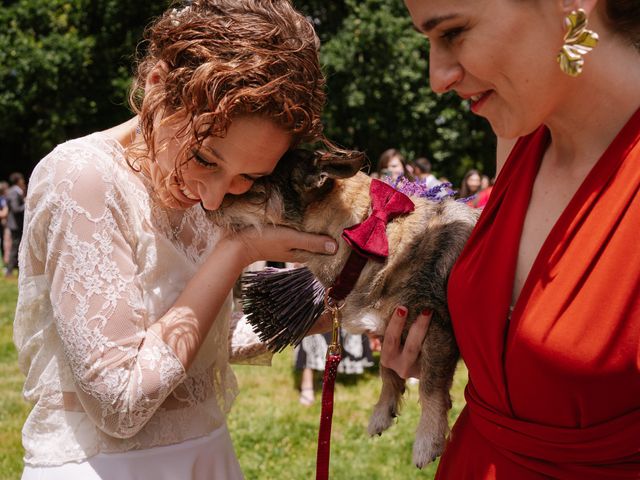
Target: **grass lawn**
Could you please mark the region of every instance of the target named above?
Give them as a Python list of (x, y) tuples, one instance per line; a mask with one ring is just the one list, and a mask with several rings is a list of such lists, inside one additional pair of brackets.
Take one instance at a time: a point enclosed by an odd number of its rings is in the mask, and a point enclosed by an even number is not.
[[(312, 407), (303, 407), (298, 402), (297, 377), (293, 369), (292, 351), (288, 350), (274, 357), (273, 367), (234, 366), (240, 386), (240, 393), (229, 419), (229, 426), (242, 467), (248, 480), (291, 479), (314, 479), (316, 447), (320, 408), (318, 400)], [(413, 438), (419, 415), (416, 387), (409, 387), (404, 406), (396, 425), (380, 437), (369, 438), (366, 432), (368, 417), (379, 393), (380, 383), (376, 370), (372, 370), (361, 376), (340, 376), (337, 382), (332, 433), (331, 464), (330, 477), (337, 480), (433, 478), (435, 465), (419, 471), (411, 463), (411, 451)], [(19, 480), (22, 467), (22, 449), (20, 439), (20, 429), (29, 409), (21, 397), (22, 376), (17, 367), (16, 352), (12, 342), (12, 324), (17, 292), (17, 281), (0, 279), (0, 480)], [(460, 364), (454, 380), (452, 422), (464, 405), (462, 392), (467, 378), (466, 369)]]
[(19, 479), (22, 468), (22, 450), (20, 434), (21, 427), (29, 409), (28, 405), (22, 400), (21, 390), (23, 381), (23, 377), (18, 369), (15, 350), (12, 339), (12, 326), (17, 294), (17, 281), (0, 278), (0, 479)]

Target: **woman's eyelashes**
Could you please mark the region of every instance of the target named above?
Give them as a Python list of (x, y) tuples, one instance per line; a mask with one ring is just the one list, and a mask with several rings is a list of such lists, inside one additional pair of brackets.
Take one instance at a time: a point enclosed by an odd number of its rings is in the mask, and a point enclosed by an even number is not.
[(456, 28), (451, 28), (444, 31), (440, 36), (442, 39), (449, 43), (451, 43), (463, 33), (465, 29), (464, 27), (454, 27)]
[[(214, 170), (218, 170), (219, 166), (217, 162), (213, 162), (206, 159), (197, 151), (192, 152), (193, 157), (192, 158), (200, 165), (208, 169)], [(258, 176), (258, 177), (247, 174), (240, 174), (240, 176), (244, 181), (252, 183), (262, 177)]]
[(256, 177), (246, 174), (241, 174), (242, 177), (246, 180), (253, 183), (253, 182), (257, 181), (257, 180), (262, 177)]
[(195, 151), (192, 152), (193, 155), (193, 159), (195, 159), (197, 163), (206, 168), (213, 169), (217, 169), (218, 167), (218, 163), (216, 162), (211, 162), (205, 159), (199, 152)]

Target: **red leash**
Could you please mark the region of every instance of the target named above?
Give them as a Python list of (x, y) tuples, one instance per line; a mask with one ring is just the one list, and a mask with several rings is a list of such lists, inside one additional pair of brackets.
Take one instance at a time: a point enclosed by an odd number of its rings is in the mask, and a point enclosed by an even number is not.
[(344, 304), (337, 305), (331, 294), (333, 288), (329, 288), (325, 294), (325, 305), (329, 311), (331, 311), (333, 316), (332, 329), (332, 341), (327, 350), (325, 369), (323, 378), (322, 401), (317, 455), (316, 474), (316, 480), (327, 480), (329, 476), (330, 442), (333, 410), (335, 383), (338, 366), (342, 358), (340, 342), (340, 310)]
[(361, 272), (369, 259), (380, 262), (384, 262), (388, 255), (388, 243), (386, 235), (386, 226), (389, 221), (400, 215), (412, 212), (415, 208), (413, 202), (405, 195), (383, 182), (373, 179), (370, 186), (371, 206), (372, 210), (367, 218), (362, 222), (344, 230), (342, 236), (352, 250), (342, 270), (333, 284), (325, 293), (325, 308), (333, 314), (332, 344), (328, 346), (323, 382), (321, 415), (318, 442), (316, 473), (316, 480), (329, 480), (330, 439), (335, 385), (338, 366), (341, 360), (340, 334), (340, 309), (344, 306), (344, 301), (355, 285)]
[(338, 365), (341, 360), (341, 354), (336, 355), (327, 355), (326, 366), (324, 374), (322, 397), (322, 408), (318, 441), (316, 480), (327, 480), (329, 476), (330, 440), (333, 410), (334, 392), (334, 388)]

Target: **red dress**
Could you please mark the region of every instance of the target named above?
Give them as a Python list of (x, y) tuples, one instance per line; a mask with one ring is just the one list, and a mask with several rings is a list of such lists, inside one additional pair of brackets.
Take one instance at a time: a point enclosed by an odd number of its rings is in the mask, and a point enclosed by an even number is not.
[(528, 480), (547, 478), (576, 479), (640, 479), (640, 113), (639, 109), (597, 162), (551, 230), (532, 267), (510, 319), (509, 311), (521, 232), (535, 177), (550, 137), (545, 127), (518, 141), (504, 167), (476, 227), (451, 274), (447, 295), (456, 337), (470, 376), (465, 394), (467, 405), (456, 422), (438, 470), (437, 479)]

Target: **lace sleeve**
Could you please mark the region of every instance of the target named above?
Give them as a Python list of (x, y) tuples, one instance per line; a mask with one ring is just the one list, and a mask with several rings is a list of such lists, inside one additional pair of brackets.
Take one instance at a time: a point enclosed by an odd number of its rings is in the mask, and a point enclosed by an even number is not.
[(247, 321), (246, 316), (240, 311), (234, 311), (231, 317), (229, 339), (229, 354), (230, 362), (236, 364), (247, 364), (254, 365), (271, 366), (273, 353), (267, 349), (266, 344), (260, 340), (258, 335)]
[(115, 171), (118, 167), (112, 159), (91, 158), (91, 153), (79, 152), (70, 167), (61, 168), (60, 161), (52, 179), (53, 185), (44, 208), (50, 208), (52, 221), (48, 231), (46, 272), (51, 280), (51, 297), (56, 325), (76, 387), (76, 392), (87, 414), (100, 429), (112, 437), (125, 438), (133, 436), (144, 426), (167, 396), (185, 377), (184, 368), (172, 350), (158, 337), (145, 329), (149, 321), (140, 289), (136, 281), (135, 233), (128, 223), (135, 213), (127, 209), (126, 185), (117, 185), (122, 180)]

